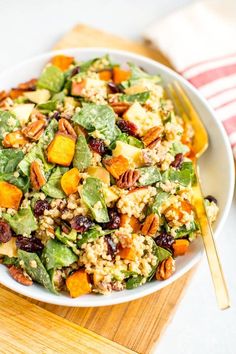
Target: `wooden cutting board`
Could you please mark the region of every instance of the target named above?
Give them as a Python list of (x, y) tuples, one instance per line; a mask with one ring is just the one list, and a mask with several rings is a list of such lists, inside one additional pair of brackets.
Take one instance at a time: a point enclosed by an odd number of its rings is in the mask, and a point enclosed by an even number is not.
[[(9, 350), (12, 339), (18, 351), (5, 351), (9, 353), (31, 353), (31, 351), (24, 351), (23, 343), (27, 340), (29, 341), (29, 348), (33, 348), (32, 353), (81, 353), (85, 354), (100, 353), (129, 353), (128, 349), (141, 353), (145, 354), (150, 353), (172, 316), (190, 279), (194, 269), (186, 274), (180, 279), (160, 291), (133, 302), (112, 306), (97, 308), (71, 308), (51, 305), (28, 299), (32, 303), (37, 304), (37, 306), (31, 304), (12, 292), (0, 289), (0, 340)], [(129, 50), (154, 59), (170, 66), (166, 58), (160, 53), (144, 44), (132, 42), (84, 25), (78, 25), (68, 33), (55, 45), (54, 49), (62, 49), (76, 47), (103, 47)], [(35, 332), (32, 331), (33, 318), (35, 322)], [(56, 335), (52, 336), (52, 330), (55, 326)], [(35, 342), (33, 337), (37, 338), (38, 331), (40, 339)], [(100, 337), (84, 329), (92, 331), (106, 339)], [(116, 343), (125, 346), (127, 349), (117, 346)], [(61, 319), (53, 314), (59, 315), (67, 320)], [(42, 349), (51, 347), (51, 351)], [(85, 328), (85, 329), (74, 325), (74, 323)], [(42, 310), (38, 306), (47, 310)], [(0, 343), (0, 353), (2, 348)], [(114, 342), (106, 341), (108, 339)]]

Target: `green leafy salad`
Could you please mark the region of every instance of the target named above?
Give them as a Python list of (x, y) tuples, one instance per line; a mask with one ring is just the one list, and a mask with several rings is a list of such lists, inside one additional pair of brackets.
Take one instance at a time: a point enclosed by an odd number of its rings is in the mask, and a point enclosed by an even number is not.
[[(123, 67), (111, 61), (108, 55), (82, 62), (70, 56), (57, 55), (45, 66), (40, 76), (29, 80), (8, 91), (0, 91), (0, 263), (8, 267), (10, 275), (23, 286), (29, 286), (37, 282), (55, 294), (66, 292), (72, 297), (93, 293), (108, 294), (112, 292), (135, 288), (151, 281), (162, 281), (170, 277), (175, 271), (175, 260), (186, 253), (199, 232), (199, 228), (192, 200), (192, 187), (195, 182), (192, 145), (194, 138), (194, 132), (191, 125), (175, 114), (172, 103), (165, 95), (160, 76), (147, 73), (132, 62)], [(215, 220), (218, 210), (216, 198), (207, 196), (206, 205), (211, 222)]]

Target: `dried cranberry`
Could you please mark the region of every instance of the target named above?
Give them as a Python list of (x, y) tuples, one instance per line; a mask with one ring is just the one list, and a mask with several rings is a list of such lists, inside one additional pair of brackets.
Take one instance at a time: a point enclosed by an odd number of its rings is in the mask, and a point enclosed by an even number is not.
[(118, 229), (120, 225), (120, 216), (116, 209), (109, 209), (108, 212), (110, 221), (106, 223), (103, 223), (102, 226), (103, 229), (110, 229), (108, 230)]
[(77, 66), (73, 68), (71, 72), (70, 77), (72, 77), (79, 73), (80, 71), (80, 66)]
[(113, 82), (108, 82), (108, 84), (107, 84), (110, 89), (112, 93), (117, 93), (121, 92), (120, 88)]
[(163, 248), (171, 249), (172, 247), (173, 242), (174, 244), (174, 237), (171, 235), (165, 232), (162, 232), (156, 239), (155, 237), (155, 241), (157, 245)]
[(88, 230), (92, 225), (93, 224), (91, 220), (87, 217), (81, 215), (77, 215), (72, 219), (70, 223), (71, 223), (71, 227), (77, 231), (77, 232), (82, 233)]
[(107, 244), (107, 254), (111, 256), (112, 260), (114, 258), (116, 253), (117, 253), (117, 246), (113, 240), (111, 235), (105, 235), (104, 237), (105, 241)]
[(97, 153), (101, 155), (105, 154), (107, 149), (106, 148), (106, 147), (103, 140), (102, 139), (94, 138), (90, 137), (89, 142), (89, 144), (92, 150)]
[(137, 135), (137, 128), (135, 124), (129, 121), (123, 120), (124, 119), (119, 119), (117, 122), (117, 124), (120, 129), (123, 133), (126, 133), (130, 135), (135, 136)]
[(12, 232), (10, 226), (4, 221), (0, 221), (0, 242), (4, 243), (8, 242), (11, 238), (12, 236)]
[(17, 236), (16, 243), (16, 245), (18, 248), (27, 252), (37, 253), (41, 253), (44, 247), (40, 239), (39, 239), (34, 236), (29, 237)]
[(41, 216), (42, 215), (43, 215), (45, 210), (49, 210), (50, 209), (50, 205), (47, 200), (37, 200), (35, 204), (34, 211), (34, 215), (37, 217)]
[(206, 197), (204, 198), (210, 202), (215, 202), (213, 203), (218, 204), (218, 202), (216, 198), (210, 195), (209, 195)]
[(178, 155), (177, 153), (174, 160), (171, 164), (171, 166), (177, 169), (180, 168), (183, 162), (184, 158), (183, 159), (183, 155), (182, 153), (178, 153)]

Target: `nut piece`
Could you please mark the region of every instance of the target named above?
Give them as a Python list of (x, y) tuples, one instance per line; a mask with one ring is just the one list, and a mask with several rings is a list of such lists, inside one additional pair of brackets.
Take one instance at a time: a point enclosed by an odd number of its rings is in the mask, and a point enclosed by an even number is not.
[(0, 102), (1, 102), (7, 98), (7, 94), (6, 91), (1, 91), (0, 94)]
[(175, 262), (174, 260), (171, 256), (161, 262), (158, 266), (156, 273), (156, 279), (159, 280), (165, 280), (169, 278), (175, 271)]
[(46, 182), (46, 180), (42, 172), (39, 164), (37, 161), (33, 161), (31, 164), (30, 169), (30, 180), (32, 185), (35, 190), (39, 190)]
[(119, 178), (117, 182), (117, 186), (124, 189), (126, 188), (130, 188), (135, 185), (140, 176), (140, 172), (138, 170), (134, 170), (128, 169), (130, 170), (125, 171)]
[(17, 267), (13, 265), (11, 267), (10, 265), (9, 271), (14, 280), (15, 280), (19, 283), (26, 286), (29, 286), (33, 284), (33, 281), (29, 278), (25, 276), (22, 269)]
[(36, 89), (37, 79), (34, 78), (26, 82), (22, 83), (17, 86), (17, 88), (21, 90), (29, 91), (33, 90), (32, 91)]
[(110, 105), (116, 114), (121, 115), (123, 115), (130, 106), (130, 104), (126, 102), (113, 102), (111, 103), (110, 104)]
[(159, 218), (157, 214), (152, 213), (146, 217), (145, 221), (141, 229), (141, 233), (144, 235), (152, 236), (156, 236), (155, 235), (159, 227)]
[(75, 139), (77, 138), (77, 135), (74, 129), (70, 123), (67, 119), (61, 118), (59, 121), (59, 123), (58, 130), (63, 133), (69, 135)]
[(151, 149), (153, 149), (161, 138), (161, 135), (163, 131), (163, 128), (161, 127), (155, 126), (151, 128), (150, 128), (144, 136), (143, 139), (142, 139), (145, 146)]
[(40, 119), (36, 121), (32, 123), (31, 123), (26, 127), (22, 129), (22, 132), (24, 135), (32, 140), (37, 141), (41, 136), (44, 130), (45, 125), (46, 127), (46, 123), (44, 120)]

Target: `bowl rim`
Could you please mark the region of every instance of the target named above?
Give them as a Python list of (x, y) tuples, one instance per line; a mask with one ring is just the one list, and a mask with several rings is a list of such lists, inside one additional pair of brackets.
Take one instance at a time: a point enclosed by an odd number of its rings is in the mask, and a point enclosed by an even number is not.
[[(165, 72), (181, 83), (183, 83), (202, 103), (209, 112), (221, 134), (226, 148), (229, 165), (229, 191), (226, 204), (214, 235), (218, 236), (228, 216), (232, 202), (234, 190), (235, 180), (234, 158), (228, 137), (222, 124), (217, 119), (213, 110), (207, 101), (197, 89), (183, 77), (172, 69), (163, 64), (144, 56), (124, 50), (113, 49), (102, 47), (82, 47), (80, 48), (72, 48), (48, 51), (42, 54), (37, 55), (23, 61), (9, 68), (4, 69), (0, 74), (0, 81), (18, 69), (31, 63), (46, 59), (58, 54), (72, 55), (76, 56), (80, 53), (91, 54), (95, 53), (115, 55), (119, 55), (127, 58), (127, 60), (139, 60), (144, 62)], [(0, 278), (0, 283), (12, 290), (20, 294), (28, 297), (37, 300), (56, 305), (72, 307), (93, 307), (108, 306), (123, 303), (141, 298), (160, 290), (178, 279), (193, 267), (200, 259), (203, 253), (203, 249), (199, 254), (195, 255), (190, 262), (168, 279), (158, 284), (158, 289), (155, 289), (155, 286), (149, 288), (144, 286), (139, 288), (139, 292), (131, 292), (119, 298), (111, 299), (108, 294), (106, 303), (101, 303), (96, 300), (95, 294), (91, 304), (91, 300), (83, 300), (82, 304), (73, 302), (74, 299), (61, 297), (54, 295), (53, 299), (48, 297), (47, 293), (38, 295), (30, 295), (28, 289), (21, 287), (17, 288), (17, 283), (14, 284), (14, 280), (10, 283), (6, 280)]]

